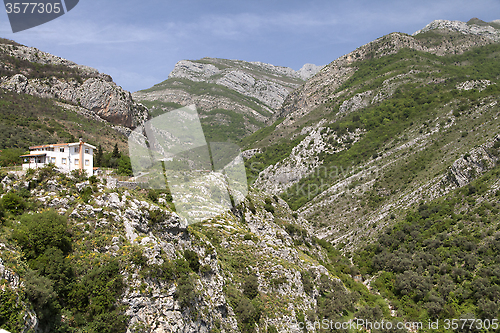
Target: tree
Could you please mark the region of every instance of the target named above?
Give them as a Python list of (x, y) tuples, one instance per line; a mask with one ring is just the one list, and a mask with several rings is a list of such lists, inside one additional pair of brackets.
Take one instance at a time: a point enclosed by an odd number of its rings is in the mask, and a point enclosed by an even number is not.
[(103, 152), (101, 144), (99, 144), (95, 157), (95, 162), (96, 166), (100, 167), (103, 166)]
[(112, 155), (111, 157), (114, 158), (118, 159), (122, 156), (121, 155), (118, 148), (117, 144), (116, 142), (113, 150)]
[(118, 159), (118, 168), (117, 173), (120, 175), (129, 176), (133, 176), (132, 168), (130, 158), (127, 156), (122, 156), (122, 157)]
[(17, 226), (13, 233), (13, 237), (21, 247), (27, 259), (30, 260), (36, 259), (43, 254), (51, 247), (59, 249), (65, 254), (69, 253), (71, 249), (71, 241), (70, 236), (67, 230), (67, 218), (60, 215), (52, 209), (38, 214), (24, 214), (21, 218), (21, 224)]

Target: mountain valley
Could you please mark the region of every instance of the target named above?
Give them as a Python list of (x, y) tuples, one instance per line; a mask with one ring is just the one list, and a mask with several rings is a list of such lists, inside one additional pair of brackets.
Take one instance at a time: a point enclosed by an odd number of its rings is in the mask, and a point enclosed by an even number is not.
[[(0, 328), (13, 332), (290, 332), (373, 331), (431, 332), (429, 321), (469, 320), (489, 326), (456, 329), (461, 332), (499, 331), (490, 324), (498, 321), (500, 310), (500, 23), (472, 19), (467, 22), (436, 20), (412, 35), (396, 32), (379, 38), (323, 66), (307, 64), (300, 71), (262, 63), (212, 58), (179, 61), (167, 80), (147, 89), (130, 94), (115, 84), (107, 74), (11, 41), (0, 39), (0, 149), (25, 149), (31, 145), (83, 138), (109, 150), (115, 145), (125, 153), (130, 132), (152, 118), (183, 106), (196, 105), (207, 142), (235, 142), (242, 148), (250, 192), (224, 214), (186, 226), (176, 212), (170, 190), (148, 189), (140, 186), (120, 187), (112, 178), (59, 173), (51, 167), (21, 173), (0, 169)], [(370, 329), (365, 325), (353, 325), (359, 320), (391, 323), (391, 329)]]

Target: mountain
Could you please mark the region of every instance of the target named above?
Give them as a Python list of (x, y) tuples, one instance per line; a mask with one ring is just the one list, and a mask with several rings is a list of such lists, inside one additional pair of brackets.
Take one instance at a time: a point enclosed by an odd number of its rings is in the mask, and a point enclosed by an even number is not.
[(212, 58), (205, 58), (198, 60), (183, 60), (178, 62), (173, 71), (169, 75), (168, 79), (148, 89), (133, 93), (133, 98), (148, 107), (153, 117), (170, 110), (193, 104), (197, 107), (205, 134), (210, 141), (224, 141), (228, 139), (237, 140), (265, 126), (266, 122), (281, 105), (288, 94), (318, 72), (323, 67), (310, 64), (306, 64), (298, 71), (285, 67), (276, 66), (264, 63)]
[[(281, 195), (308, 220), (325, 225), (318, 231), (325, 237), (337, 238), (345, 234), (346, 228), (333, 228), (331, 224), (344, 224), (349, 232), (359, 231), (356, 225), (386, 224), (385, 218), (397, 209), (405, 208), (428, 196), (432, 198), (442, 195), (436, 188), (441, 184), (446, 188), (453, 185), (442, 180), (463, 155), (482, 144), (487, 146), (495, 143), (495, 116), (497, 109), (498, 53), (500, 49), (490, 26), (483, 29), (489, 32), (484, 36), (482, 27), (454, 22), (435, 21), (413, 36), (397, 32), (380, 38), (334, 61), (298, 89), (289, 95), (276, 115), (272, 131), (256, 133), (245, 140), (256, 153), (247, 163), (254, 178), (254, 187)], [(357, 194), (344, 195), (347, 187)], [(420, 170), (414, 166), (416, 162), (424, 164)], [(369, 207), (374, 200), (381, 200), (373, 207)], [(303, 188), (312, 190), (306, 195)], [(340, 204), (332, 206), (333, 199)]]
[(19, 94), (28, 94), (36, 97), (56, 99), (83, 108), (87, 112), (116, 125), (132, 128), (144, 122), (147, 117), (147, 110), (133, 101), (130, 93), (115, 84), (110, 76), (99, 72), (95, 69), (77, 64), (68, 60), (55, 56), (32, 47), (28, 47), (5, 39), (0, 39), (0, 88)]
[(26, 152), (29, 146), (65, 142), (75, 142), (80, 138), (109, 152), (117, 145), (121, 152), (128, 154), (127, 135), (133, 127), (143, 123), (149, 115), (145, 107), (133, 101), (130, 93), (115, 84), (109, 75), (100, 73), (95, 69), (72, 62), (31, 47), (24, 46), (10, 40), (0, 39), (0, 150), (0, 165), (6, 166), (16, 162), (18, 156)]
[[(429, 324), (438, 321), (440, 328), (453, 330), (456, 323), (474, 323), (474, 327), (457, 326), (460, 333), (493, 329), (499, 316), (500, 268), (500, 134), (498, 126), (500, 86), (500, 50), (497, 21), (489, 23), (474, 18), (470, 22), (436, 21), (413, 35), (392, 32), (335, 60), (302, 84), (291, 70), (260, 64), (214, 59), (180, 63), (168, 80), (135, 96), (150, 96), (151, 117), (193, 100), (204, 114), (210, 100), (229, 105), (246, 102), (268, 113), (257, 131), (247, 130), (241, 136), (250, 187), (247, 197), (223, 214), (186, 227), (176, 212), (170, 191), (117, 187), (112, 179), (60, 174), (49, 168), (20, 175), (0, 173), (0, 280), (0, 326), (13, 332), (38, 331), (140, 332), (297, 332), (355, 331), (432, 332)], [(230, 81), (237, 65), (253, 72), (239, 77), (257, 77), (258, 70), (269, 82), (271, 69), (294, 89), (275, 110), (253, 95), (256, 90)], [(215, 108), (210, 111), (222, 118), (232, 110)], [(386, 323), (379, 330), (367, 323)], [(249, 121), (249, 112), (240, 115)], [(171, 100), (177, 92), (181, 99)]]

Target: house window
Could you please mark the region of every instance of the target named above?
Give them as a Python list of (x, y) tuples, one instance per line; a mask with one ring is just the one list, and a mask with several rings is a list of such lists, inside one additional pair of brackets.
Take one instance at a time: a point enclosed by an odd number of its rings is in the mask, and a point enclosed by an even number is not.
[(64, 152), (64, 148), (60, 148), (60, 152)]
[(79, 165), (79, 159), (75, 159), (74, 162), (75, 165)]
[(55, 157), (51, 157), (51, 163), (55, 164), (56, 162), (56, 158)]
[(89, 150), (87, 147), (85, 150), (85, 154), (89, 154)]
[(67, 163), (67, 159), (66, 158), (62, 158), (62, 164), (66, 165)]
[(85, 160), (85, 166), (89, 166), (89, 160)]
[(79, 153), (79, 147), (78, 147), (76, 148), (75, 149), (75, 153)]

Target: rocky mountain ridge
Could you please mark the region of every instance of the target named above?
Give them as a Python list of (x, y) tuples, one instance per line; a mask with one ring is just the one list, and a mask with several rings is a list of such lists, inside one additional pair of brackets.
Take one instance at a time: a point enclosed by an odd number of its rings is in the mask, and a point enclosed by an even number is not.
[[(463, 187), (488, 170), (497, 165), (496, 137), (499, 133), (495, 123), (498, 118), (498, 99), (496, 93), (500, 73), (484, 68), (474, 74), (467, 67), (497, 61), (498, 48), (495, 38), (481, 32), (492, 30), (476, 24), (436, 22), (412, 36), (396, 32), (378, 39), (334, 61), (298, 89), (289, 95), (277, 114), (273, 132), (256, 138), (247, 162), (250, 170), (255, 171), (254, 187), (282, 196), (304, 218), (314, 224), (317, 235), (351, 250), (371, 239), (386, 226), (391, 224), (391, 217), (419, 203), (442, 197), (457, 187)], [(462, 31), (444, 28), (450, 24), (454, 27), (471, 27)], [(405, 121), (418, 108), (415, 119)], [(475, 60), (472, 54), (482, 53), (482, 58)], [(370, 136), (370, 129), (379, 134)], [(435, 96), (428, 99), (419, 99), (424, 96)], [(405, 112), (397, 117), (393, 112)], [(286, 148), (291, 139), (292, 145)]]
[(413, 36), (429, 31), (437, 29), (446, 29), (451, 31), (455, 31), (459, 32), (463, 34), (467, 34), (481, 36), (497, 41), (500, 41), (500, 23), (499, 25), (498, 20), (488, 23), (475, 18), (467, 22), (443, 20), (436, 20), (430, 23), (424, 28), (413, 33)]
[[(115, 84), (110, 76), (99, 72), (91, 67), (79, 65), (70, 61), (33, 48), (3, 40), (0, 44), (1, 63), (2, 73), (0, 77), (0, 87), (18, 94), (27, 94), (44, 98), (60, 99), (83, 108), (114, 125), (133, 128), (144, 122), (148, 117), (147, 109), (133, 101), (131, 94)], [(44, 76), (39, 72), (48, 69), (57, 68), (61, 70), (68, 69), (72, 74), (68, 77), (59, 77), (55, 75)], [(21, 73), (18, 72), (21, 67)]]
[[(471, 48), (494, 43), (497, 39), (500, 30), (490, 26), (485, 27), (474, 24), (470, 26), (463, 22), (439, 20), (430, 24), (423, 29), (416, 32), (412, 36), (402, 33), (393, 33), (379, 38), (335, 60), (323, 68), (321, 72), (310, 80), (306, 82), (303, 89), (299, 89), (290, 94), (273, 118), (276, 119), (294, 114), (294, 118), (302, 117), (321, 104), (338, 98), (347, 92), (336, 90), (356, 72), (356, 63), (369, 59), (381, 57), (396, 53), (401, 49), (406, 48), (438, 55), (460, 54)], [(428, 43), (422, 35), (426, 32), (434, 32), (441, 36), (432, 43)], [(454, 39), (449, 40), (448, 35)]]
[(298, 72), (292, 69), (259, 62), (248, 62), (237, 60), (210, 58), (205, 58), (198, 60), (183, 60), (178, 62), (167, 80), (148, 89), (133, 93), (134, 98), (150, 108), (153, 115), (184, 106), (194, 104), (199, 111), (202, 124), (207, 128), (224, 133), (231, 132), (224, 128), (233, 123), (232, 136), (236, 132), (243, 132), (233, 139), (240, 139), (264, 126), (268, 119), (283, 102), (289, 93), (300, 86), (304, 81), (318, 72), (323, 67), (310, 64), (306, 64)]

